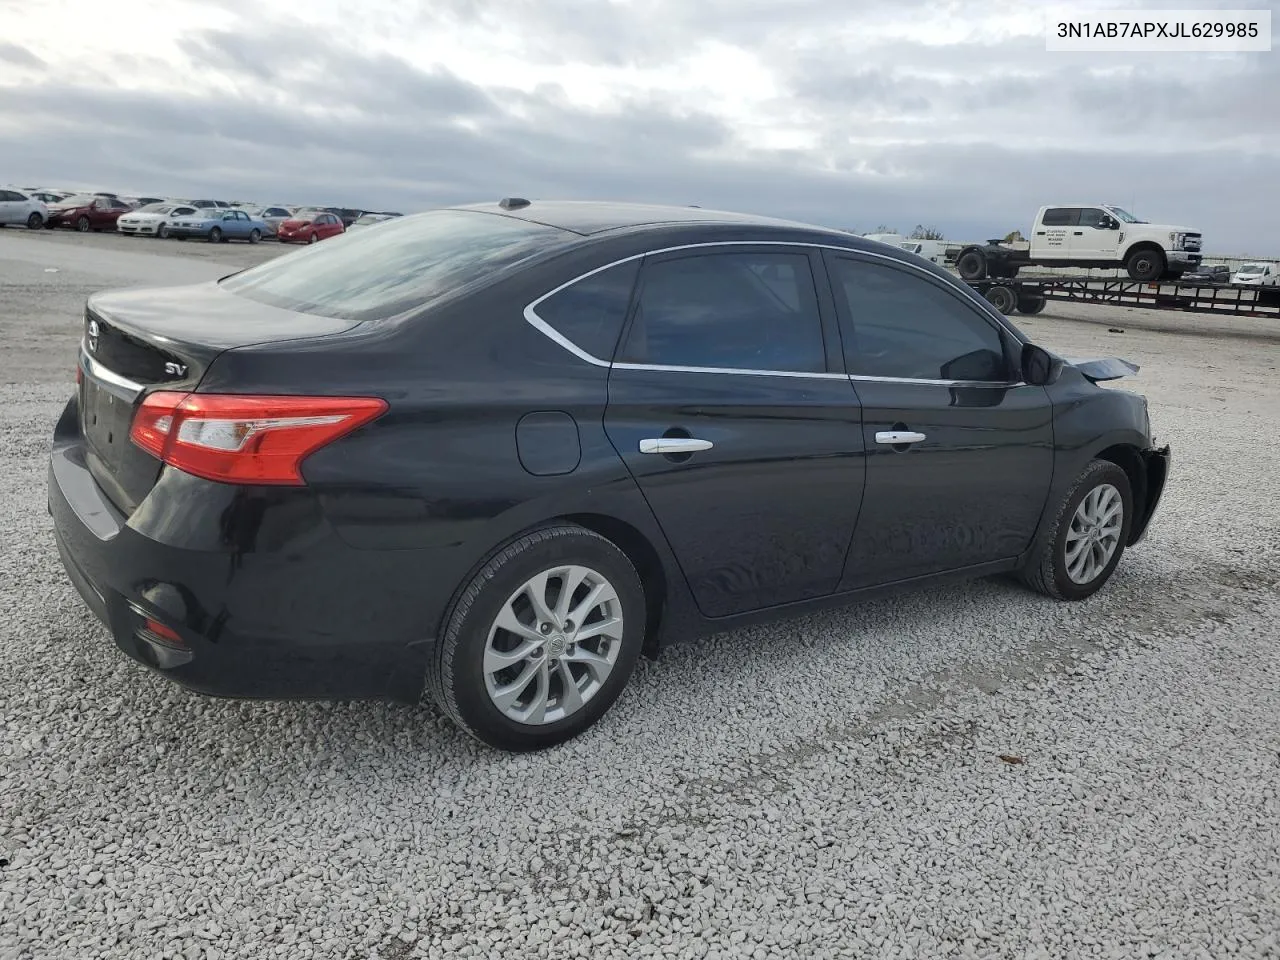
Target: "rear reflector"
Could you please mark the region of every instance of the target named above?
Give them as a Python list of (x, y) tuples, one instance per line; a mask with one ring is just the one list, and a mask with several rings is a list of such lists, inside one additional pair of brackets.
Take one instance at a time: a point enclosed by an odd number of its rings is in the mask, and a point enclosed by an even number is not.
[(157, 638), (173, 645), (185, 647), (185, 643), (173, 629), (153, 619), (144, 618), (143, 629)]
[(300, 468), (305, 457), (383, 414), (389, 406), (380, 398), (265, 396), (184, 393), (161, 391), (147, 396), (136, 413), (131, 430), (131, 441), (170, 466), (203, 478), (226, 483), (304, 486)]

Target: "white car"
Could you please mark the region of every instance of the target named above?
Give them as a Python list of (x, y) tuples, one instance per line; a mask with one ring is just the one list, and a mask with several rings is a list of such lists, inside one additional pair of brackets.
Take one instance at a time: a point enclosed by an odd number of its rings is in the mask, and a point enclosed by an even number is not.
[(40, 229), (49, 217), (49, 210), (43, 202), (22, 191), (12, 188), (0, 188), (0, 226), (24, 225), (31, 229)]
[(1241, 266), (1231, 279), (1232, 284), (1258, 286), (1280, 286), (1280, 268), (1270, 263), (1248, 263)]
[(167, 203), (153, 203), (122, 215), (117, 221), (117, 232), (128, 235), (145, 235), (163, 238), (168, 236), (170, 224), (177, 218), (196, 215), (198, 209), (191, 205), (178, 205)]

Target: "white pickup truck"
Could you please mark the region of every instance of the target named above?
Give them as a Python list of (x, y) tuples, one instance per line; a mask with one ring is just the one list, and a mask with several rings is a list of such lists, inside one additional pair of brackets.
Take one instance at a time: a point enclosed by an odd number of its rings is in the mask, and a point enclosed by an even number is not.
[(1185, 271), (1196, 269), (1200, 265), (1202, 233), (1189, 227), (1151, 223), (1138, 219), (1120, 207), (1108, 204), (1084, 205), (1041, 206), (1033, 225), (1030, 241), (1008, 243), (997, 241), (966, 246), (956, 256), (956, 269), (964, 280), (1015, 276), (1022, 267), (1028, 266), (1126, 269), (1130, 278), (1141, 281), (1176, 280)]

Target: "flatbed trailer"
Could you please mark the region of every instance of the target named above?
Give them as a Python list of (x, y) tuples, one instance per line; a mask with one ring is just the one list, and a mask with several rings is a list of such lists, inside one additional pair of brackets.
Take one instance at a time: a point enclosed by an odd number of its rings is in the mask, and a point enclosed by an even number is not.
[(1074, 277), (1029, 277), (1012, 279), (988, 279), (964, 281), (1006, 316), (1017, 312), (1032, 314), (1040, 313), (1049, 300), (1207, 313), (1212, 314), (1280, 318), (1280, 288), (1188, 283), (1173, 281), (1147, 282), (1124, 279), (1098, 279)]

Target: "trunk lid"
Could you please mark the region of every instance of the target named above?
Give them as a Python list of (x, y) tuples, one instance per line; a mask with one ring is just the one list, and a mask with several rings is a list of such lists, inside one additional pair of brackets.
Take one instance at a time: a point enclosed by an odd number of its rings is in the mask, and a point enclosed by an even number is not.
[(224, 291), (215, 283), (168, 288), (116, 291), (90, 296), (85, 311), (79, 364), (82, 373), (78, 390), (81, 427), (89, 470), (112, 503), (128, 517), (158, 480), (162, 463), (130, 441), (129, 434), (135, 410), (147, 393), (158, 390), (194, 391), (213, 360), (226, 350), (256, 344), (339, 334), (357, 325), (352, 321), (299, 313), (251, 301)]

